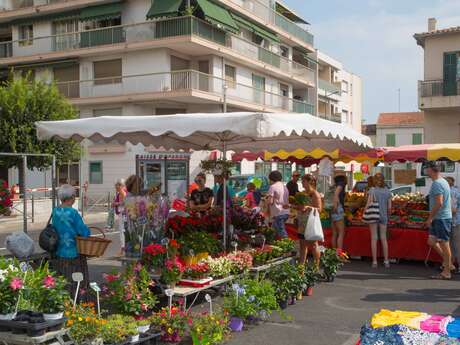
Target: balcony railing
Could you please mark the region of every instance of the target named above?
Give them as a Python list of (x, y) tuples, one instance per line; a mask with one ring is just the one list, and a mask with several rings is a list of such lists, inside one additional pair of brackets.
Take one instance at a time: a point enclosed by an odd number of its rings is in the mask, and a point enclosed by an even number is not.
[(333, 83), (320, 79), (318, 81), (318, 88), (325, 91), (326, 92), (326, 96), (329, 96), (335, 94), (340, 96), (341, 94), (341, 87)]
[(0, 58), (15, 56), (26, 56), (51, 52), (72, 50), (116, 44), (125, 42), (130, 43), (136, 42), (151, 41), (168, 38), (193, 35), (226, 47), (240, 55), (255, 61), (259, 61), (279, 69), (284, 72), (310, 82), (314, 85), (315, 79), (315, 70), (281, 56), (240, 37), (225, 32), (206, 22), (194, 17), (178, 17), (175, 18), (121, 26), (116, 26), (85, 31), (68, 33), (31, 39), (6, 42), (0, 42)]
[(241, 0), (228, 0), (231, 2), (249, 11), (254, 15), (258, 17), (264, 21), (264, 22), (275, 26), (287, 33), (308, 44), (313, 46), (314, 42), (314, 36), (309, 32), (297, 24), (288, 19), (277, 12), (272, 8), (261, 2), (257, 0), (244, 0), (242, 3)]
[(227, 100), (246, 103), (250, 106), (262, 106), (276, 110), (314, 114), (314, 106), (304, 102), (239, 83), (230, 83), (220, 78), (193, 70), (177, 71), (127, 76), (119, 76), (90, 80), (62, 82), (55, 83), (60, 92), (68, 98), (81, 98), (123, 96), (135, 94), (162, 93), (193, 90), (205, 92), (223, 99), (225, 89)]
[(435, 97), (452, 96), (456, 96), (460, 95), (460, 81), (457, 81), (457, 83), (453, 83), (447, 84), (442, 80), (431, 80), (427, 81), (419, 81), (419, 93), (420, 97)]
[(8, 5), (10, 5), (3, 8), (0, 11), (9, 11), (36, 6), (50, 5), (51, 4), (69, 2), (73, 0), (11, 0)]

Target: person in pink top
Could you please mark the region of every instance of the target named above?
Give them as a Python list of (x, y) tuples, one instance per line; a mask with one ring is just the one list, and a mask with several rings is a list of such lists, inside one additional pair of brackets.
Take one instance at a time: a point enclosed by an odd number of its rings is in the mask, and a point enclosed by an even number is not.
[(271, 185), (268, 192), (268, 201), (270, 216), (272, 222), (272, 226), (276, 231), (278, 236), (282, 238), (287, 238), (288, 236), (285, 226), (285, 224), (289, 216), (289, 192), (287, 188), (282, 181), (282, 174), (278, 171), (272, 171), (268, 177)]
[(245, 202), (245, 207), (251, 209), (258, 207), (258, 204), (255, 197), (256, 186), (252, 183), (248, 183), (247, 186), (247, 193), (245, 197), (244, 196)]

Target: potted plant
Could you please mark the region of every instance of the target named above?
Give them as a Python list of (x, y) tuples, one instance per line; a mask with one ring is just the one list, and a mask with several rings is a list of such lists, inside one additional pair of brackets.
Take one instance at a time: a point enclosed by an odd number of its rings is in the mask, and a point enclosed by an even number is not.
[(344, 262), (348, 257), (346, 253), (339, 249), (335, 250), (336, 249), (327, 248), (324, 252), (321, 257), (321, 265), (323, 269), (324, 279), (329, 282), (333, 282), (337, 273), (338, 269), (342, 266)]
[(274, 246), (281, 248), (282, 252), (282, 254), (287, 255), (291, 255), (295, 250), (295, 245), (296, 247), (295, 241), (292, 240), (288, 238), (283, 238), (285, 239), (278, 240), (273, 243), (273, 247)]
[(243, 280), (246, 293), (251, 301), (255, 304), (256, 314), (254, 315), (256, 319), (263, 314), (263, 318), (267, 318), (274, 310), (278, 310), (279, 308), (277, 301), (275, 289), (271, 282), (267, 280), (263, 279), (262, 280), (256, 279), (247, 279)]
[(255, 297), (251, 295), (247, 295), (244, 286), (236, 283), (232, 285), (232, 289), (228, 292), (224, 298), (224, 310), (231, 316), (229, 324), (230, 329), (235, 332), (241, 332), (243, 328), (244, 324), (244, 320), (251, 316), (257, 315), (257, 310), (254, 301), (255, 301)]
[(320, 279), (320, 275), (316, 266), (317, 265), (312, 264), (308, 264), (304, 266), (300, 266), (299, 270), (303, 271), (303, 276), (305, 288), (302, 293), (306, 296), (312, 296), (313, 294), (313, 288), (319, 280)]
[(250, 253), (241, 251), (231, 253), (227, 255), (227, 257), (232, 263), (233, 264), (233, 268), (232, 273), (235, 274), (239, 274), (245, 272), (252, 267), (253, 262), (253, 258)]
[(190, 265), (186, 267), (184, 273), (184, 277), (194, 280), (199, 280), (208, 277), (210, 270), (209, 266), (207, 262), (198, 262), (200, 263)]
[(169, 342), (176, 343), (181, 341), (186, 334), (188, 325), (191, 321), (187, 312), (183, 311), (178, 307), (172, 306), (170, 311), (169, 308), (163, 308), (158, 312), (153, 314), (151, 318), (152, 325), (161, 331), (161, 340), (165, 342)]
[(228, 325), (229, 321), (227, 315), (223, 313), (220, 312), (212, 314), (205, 313), (193, 316), (191, 320), (190, 327), (190, 334), (192, 338), (193, 345), (211, 345), (220, 344), (228, 338), (229, 334), (229, 329)]
[(0, 320), (12, 320), (15, 316), (16, 305), (17, 305), (21, 290), (24, 286), (23, 275), (19, 268), (11, 260), (7, 260), (3, 258), (0, 258)]
[(101, 319), (97, 316), (94, 308), (94, 304), (88, 303), (77, 304), (75, 308), (69, 302), (66, 305), (65, 317), (67, 317), (66, 326), (69, 330), (69, 333), (72, 338), (77, 344), (81, 344), (85, 343), (89, 344), (93, 342), (96, 338), (100, 336), (100, 327), (107, 322), (107, 320)]
[(161, 281), (165, 284), (170, 288), (174, 288), (175, 286), (180, 280), (185, 269), (185, 267), (176, 256), (175, 258), (166, 260), (164, 269), (162, 270), (161, 277)]
[(272, 281), (274, 287), (277, 300), (281, 309), (285, 309), (287, 307), (288, 299), (294, 297), (302, 287), (300, 278), (298, 270), (295, 266), (288, 263), (284, 263), (274, 268), (274, 269), (269, 272), (268, 277), (270, 281)]
[(166, 260), (167, 248), (160, 244), (150, 244), (144, 248), (144, 254), (143, 261), (147, 267), (154, 269), (156, 271), (162, 268), (164, 264), (165, 258)]
[(140, 334), (146, 333), (150, 328), (151, 324), (151, 321), (147, 318), (142, 318), (137, 320), (136, 319), (137, 328)]
[(105, 282), (102, 288), (102, 298), (108, 302), (113, 307), (116, 312), (124, 314), (140, 316), (150, 312), (157, 303), (156, 295), (152, 292), (152, 288), (156, 285), (150, 277), (146, 267), (138, 263), (127, 267), (126, 271), (122, 274), (118, 273), (106, 274), (102, 274)]
[(7, 216), (11, 215), (11, 208), (13, 204), (11, 200), (10, 190), (8, 189), (8, 185), (7, 181), (3, 180), (0, 179), (0, 215), (4, 215)]
[(234, 266), (232, 261), (228, 258), (224, 256), (223, 256), (216, 258), (212, 258), (210, 257), (205, 261), (209, 266), (211, 276), (215, 279), (218, 279), (223, 278), (229, 276), (234, 269)]
[(136, 324), (132, 318), (120, 315), (114, 315), (108, 316), (106, 322), (102, 323), (99, 330), (99, 336), (102, 340), (104, 344), (118, 344), (125, 341), (135, 342), (139, 339), (139, 335)]
[(66, 280), (60, 276), (56, 276), (48, 270), (46, 265), (44, 278), (41, 280), (40, 293), (40, 300), (39, 309), (43, 314), (44, 320), (55, 320), (62, 319), (64, 313), (66, 301), (70, 299), (68, 291), (66, 289)]

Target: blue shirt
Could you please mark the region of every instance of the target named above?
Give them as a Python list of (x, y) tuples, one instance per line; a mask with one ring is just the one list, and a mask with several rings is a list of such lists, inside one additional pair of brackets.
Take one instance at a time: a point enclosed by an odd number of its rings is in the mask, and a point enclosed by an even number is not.
[(59, 237), (56, 255), (62, 258), (76, 258), (78, 255), (76, 239), (77, 236), (86, 237), (90, 236), (90, 230), (84, 223), (82, 218), (76, 209), (68, 207), (61, 208), (55, 208), (53, 212), (52, 223)]
[(460, 225), (460, 192), (456, 187), (452, 187), (451, 190), (451, 200), (453, 208), (457, 210), (457, 211), (455, 215), (453, 215), (453, 225)]
[[(227, 182), (227, 193), (228, 193), (227, 197), (231, 199), (233, 199), (235, 196), (236, 195), (234, 190), (229, 182)], [(220, 185), (219, 184), (215, 184), (213, 188), (214, 197), (215, 196), (216, 196), (220, 187)]]
[(438, 211), (434, 218), (435, 219), (452, 219), (451, 198), (450, 187), (447, 181), (443, 178), (439, 178), (433, 182), (429, 194), (430, 211), (435, 203), (435, 197), (439, 195), (443, 195), (443, 202), (441, 207)]

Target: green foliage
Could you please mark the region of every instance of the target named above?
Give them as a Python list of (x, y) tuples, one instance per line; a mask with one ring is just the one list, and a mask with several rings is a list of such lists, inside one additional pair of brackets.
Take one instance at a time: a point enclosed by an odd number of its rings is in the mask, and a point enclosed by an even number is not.
[(343, 259), (341, 259), (341, 255), (347, 255), (334, 249), (328, 248), (321, 256), (321, 265), (323, 268), (325, 278), (330, 278), (336, 275), (339, 268), (343, 266)]
[(180, 236), (178, 240), (180, 247), (181, 256), (189, 256), (192, 251), (195, 255), (199, 253), (209, 253), (210, 255), (214, 255), (218, 254), (221, 250), (221, 246), (219, 241), (209, 233), (202, 231), (198, 231), (194, 232), (188, 232)]
[[(0, 146), (3, 151), (15, 153), (40, 153), (55, 154), (58, 164), (79, 158), (79, 145), (72, 141), (61, 141), (55, 140), (39, 141), (37, 137), (35, 121), (51, 121), (73, 119), (77, 118), (77, 113), (75, 109), (58, 90), (55, 84), (48, 84), (42, 81), (31, 81), (26, 78), (12, 78), (0, 87)], [(27, 159), (29, 168), (45, 168), (51, 165), (51, 158), (45, 157), (31, 157)], [(21, 167), (22, 159), (15, 157), (0, 157), (0, 163), (7, 167)]]
[(308, 264), (304, 266), (299, 264), (298, 268), (300, 276), (303, 278), (303, 285), (306, 287), (314, 287), (316, 283), (320, 280), (321, 276), (316, 265), (312, 264)]
[(302, 291), (304, 284), (303, 278), (299, 270), (298, 266), (288, 263), (284, 263), (274, 268), (274, 269), (269, 272), (268, 277), (271, 282), (272, 282), (276, 292), (276, 296), (279, 301), (286, 300), (290, 296), (294, 296), (298, 293)]
[(100, 330), (100, 336), (105, 344), (116, 344), (121, 342), (125, 340), (131, 336), (138, 334), (137, 326), (136, 321), (132, 317), (120, 315), (112, 315), (108, 317), (107, 322), (102, 324)]
[(283, 254), (291, 254), (295, 249), (295, 241), (292, 240), (288, 238), (285, 238), (274, 242), (273, 245), (274, 246), (281, 248)]

